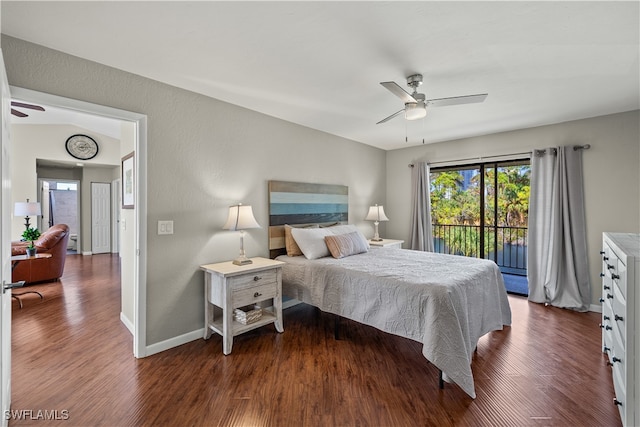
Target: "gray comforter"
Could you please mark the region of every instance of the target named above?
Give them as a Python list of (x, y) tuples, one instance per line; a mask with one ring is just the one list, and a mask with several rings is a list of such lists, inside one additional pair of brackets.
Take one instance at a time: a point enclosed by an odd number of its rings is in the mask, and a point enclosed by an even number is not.
[(283, 267), (283, 294), (330, 312), (393, 334), (422, 342), (424, 357), (444, 372), (445, 380), (456, 382), (467, 394), (475, 398), (474, 382), (471, 367), (472, 355), (480, 337), (489, 332), (511, 324), (511, 312), (501, 273), (494, 262), (480, 259), (398, 249), (372, 248), (369, 252), (340, 259), (329, 257), (313, 260), (302, 257), (281, 256), (276, 259), (287, 262)]

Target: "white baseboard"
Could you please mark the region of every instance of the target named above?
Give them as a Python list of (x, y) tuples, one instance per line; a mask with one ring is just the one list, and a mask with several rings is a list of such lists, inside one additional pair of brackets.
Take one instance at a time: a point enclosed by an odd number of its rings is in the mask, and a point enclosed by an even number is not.
[(203, 328), (178, 336), (169, 339), (161, 342), (150, 345), (146, 347), (146, 356), (150, 356), (157, 353), (179, 346), (198, 339), (203, 339), (204, 335), (204, 328)]
[(600, 305), (595, 304), (591, 304), (589, 307), (589, 311), (594, 312), (602, 313), (602, 306)]
[(283, 301), (282, 308), (284, 309), (289, 308), (302, 303), (302, 302), (296, 299), (289, 299), (285, 301)]
[[(169, 339), (161, 342), (150, 345), (146, 347), (146, 356), (150, 356), (157, 353), (179, 346), (198, 339), (203, 339), (205, 329), (203, 328), (178, 336)], [(283, 302), (283, 309), (285, 309), (300, 304), (301, 301), (294, 299), (290, 299)], [(133, 331), (133, 326), (121, 312), (121, 319), (130, 331)], [(268, 309), (272, 307), (264, 307)]]
[(120, 314), (120, 318), (121, 322), (125, 325), (132, 335), (134, 334), (134, 327), (133, 322), (132, 322), (121, 312)]
[(84, 256), (91, 256), (92, 254), (92, 252), (90, 251), (83, 251), (82, 254)]

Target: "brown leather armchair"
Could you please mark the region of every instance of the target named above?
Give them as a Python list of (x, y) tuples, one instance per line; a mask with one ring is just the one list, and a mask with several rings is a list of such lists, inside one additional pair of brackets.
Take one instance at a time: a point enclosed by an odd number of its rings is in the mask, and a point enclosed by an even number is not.
[[(66, 259), (67, 249), (69, 237), (69, 227), (65, 224), (58, 224), (51, 227), (41, 235), (39, 239), (34, 242), (37, 249), (37, 253), (49, 253), (53, 256), (49, 258), (32, 258), (25, 260), (18, 261), (12, 272), (12, 281), (15, 282), (23, 280), (27, 283), (50, 281), (56, 280), (62, 276)], [(30, 242), (16, 241), (12, 243), (12, 256), (21, 255), (26, 255), (26, 248)]]

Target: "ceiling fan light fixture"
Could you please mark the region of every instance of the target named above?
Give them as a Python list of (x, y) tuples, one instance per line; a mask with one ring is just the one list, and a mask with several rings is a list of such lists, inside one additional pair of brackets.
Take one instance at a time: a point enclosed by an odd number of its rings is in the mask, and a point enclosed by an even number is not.
[(426, 117), (426, 108), (425, 103), (421, 101), (416, 103), (405, 103), (405, 116), (406, 120), (417, 120)]

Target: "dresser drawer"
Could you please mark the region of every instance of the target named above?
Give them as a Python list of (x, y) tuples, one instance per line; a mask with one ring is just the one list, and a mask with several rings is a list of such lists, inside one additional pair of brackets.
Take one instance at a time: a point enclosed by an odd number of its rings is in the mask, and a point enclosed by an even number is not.
[(248, 288), (239, 289), (239, 290), (234, 289), (232, 296), (232, 304), (233, 308), (242, 307), (240, 306), (248, 305), (268, 299), (276, 297), (277, 293), (277, 283), (265, 283), (264, 284)]
[(621, 293), (626, 300), (627, 296), (627, 268), (624, 263), (623, 264), (620, 260), (617, 264), (616, 275), (613, 279), (613, 282), (618, 285)]
[(613, 284), (613, 293), (614, 297), (612, 301), (613, 301), (613, 313), (611, 317), (611, 323), (614, 327), (614, 329), (618, 329), (623, 344), (626, 348), (626, 317), (626, 302), (617, 284)]
[(235, 291), (256, 286), (259, 286), (266, 283), (270, 283), (272, 284), (277, 282), (277, 271), (274, 269), (270, 269), (272, 270), (256, 272), (255, 274), (247, 274), (231, 277), (228, 278), (230, 288)]
[(613, 345), (612, 350), (610, 353), (610, 362), (612, 363), (614, 370), (617, 369), (620, 373), (622, 375), (621, 378), (626, 378), (627, 364), (627, 355), (624, 344), (621, 340), (621, 337), (619, 336), (619, 332), (616, 327), (612, 330), (611, 336), (613, 340)]
[(622, 370), (615, 366), (612, 373), (614, 388), (616, 402), (617, 401), (620, 403), (618, 407), (620, 414), (622, 420), (625, 420), (625, 413), (627, 409), (626, 406), (627, 402), (625, 390), (626, 390)]

